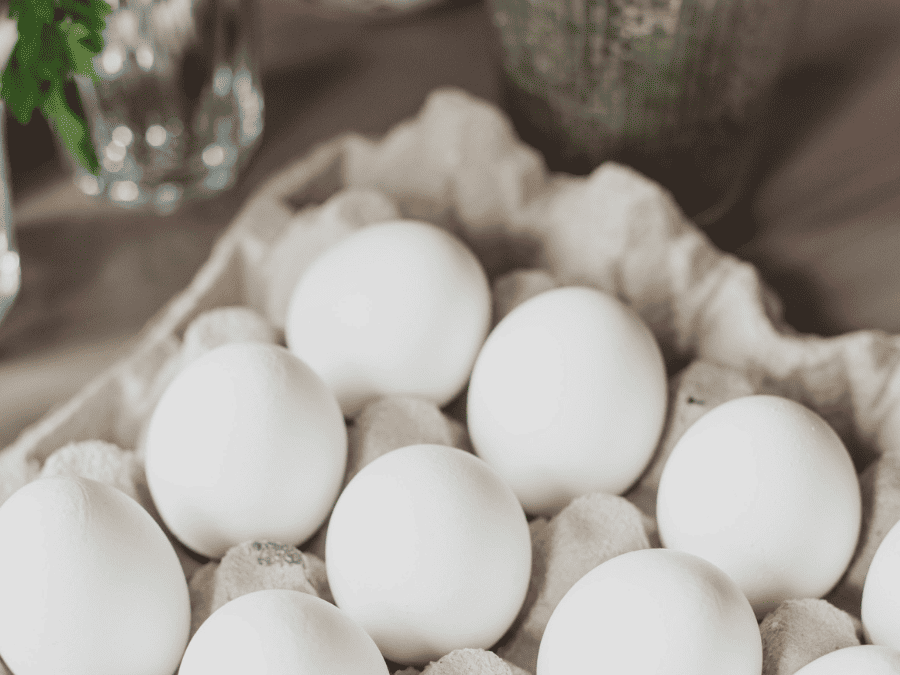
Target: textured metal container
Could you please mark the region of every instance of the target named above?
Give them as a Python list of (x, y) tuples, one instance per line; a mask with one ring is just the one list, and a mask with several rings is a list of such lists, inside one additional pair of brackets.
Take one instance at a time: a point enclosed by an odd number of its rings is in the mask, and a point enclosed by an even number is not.
[(551, 168), (583, 174), (609, 158), (629, 163), (671, 189), (683, 208), (700, 221), (713, 221), (739, 199), (765, 144), (764, 116), (767, 98), (778, 76), (783, 53), (796, 28), (802, 0), (488, 0), (502, 43), (506, 106), (522, 137), (544, 153)]

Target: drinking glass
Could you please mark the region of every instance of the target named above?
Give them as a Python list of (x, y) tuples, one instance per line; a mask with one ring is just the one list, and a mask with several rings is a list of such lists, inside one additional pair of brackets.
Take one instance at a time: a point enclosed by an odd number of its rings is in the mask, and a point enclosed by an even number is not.
[[(6, 144), (6, 120), (4, 99), (0, 96), (0, 320), (1, 322), (17, 296), (21, 282), (20, 258), (16, 249), (11, 206), (12, 195)], [(16, 23), (7, 17), (5, 9), (0, 2), (0, 73), (5, 68), (18, 38), (18, 31)]]
[(11, 190), (6, 147), (5, 104), (0, 98), (0, 322), (13, 303), (19, 291), (21, 280), (20, 258), (16, 249), (11, 206)]
[(552, 169), (586, 173), (607, 159), (631, 165), (670, 189), (685, 211), (701, 224), (714, 222), (741, 197), (765, 146), (765, 111), (786, 47), (796, 33), (803, 0), (488, 0), (502, 46), (505, 103), (523, 139), (543, 150)]
[(170, 212), (186, 199), (213, 195), (230, 187), (259, 141), (263, 130), (263, 101), (257, 55), (258, 0), (109, 0), (113, 11), (106, 17), (103, 51), (93, 59), (99, 82), (77, 76), (76, 82), (101, 167), (99, 177), (78, 166), (74, 167), (76, 184), (87, 195), (104, 195), (114, 202), (127, 207), (151, 207), (160, 213)]

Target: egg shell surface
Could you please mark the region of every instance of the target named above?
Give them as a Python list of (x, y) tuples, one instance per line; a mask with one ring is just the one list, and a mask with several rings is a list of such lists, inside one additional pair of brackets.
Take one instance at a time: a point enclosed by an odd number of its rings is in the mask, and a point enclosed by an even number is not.
[(405, 664), (425, 664), (460, 648), (489, 648), (505, 633), (521, 608), (530, 579), (531, 543), (526, 517), (515, 495), (490, 466), (467, 451), (440, 445), (420, 444), (391, 451), (365, 466), (344, 489), (332, 513), (326, 543), (326, 570), (335, 602), (369, 633), (387, 659)]
[(619, 495), (635, 482), (647, 465), (658, 443), (665, 417), (667, 394), (665, 362), (653, 335), (636, 314), (616, 298), (591, 288), (570, 286), (546, 291), (515, 307), (490, 333), (475, 363), (468, 391), (467, 408), (469, 432), (477, 454), (491, 464), (511, 486), (528, 514), (553, 515), (577, 496), (600, 491)]
[(619, 555), (601, 564), (582, 577), (566, 594), (553, 612), (541, 640), (536, 675), (571, 675), (575, 673), (626, 673), (634, 675), (760, 675), (762, 667), (762, 641), (753, 610), (743, 594), (726, 574), (702, 558), (682, 552), (663, 549), (644, 549)]
[(317, 371), (334, 392), (345, 415), (353, 418), (370, 400), (387, 395), (420, 396), (443, 406), (462, 390), (490, 325), (491, 303), (489, 283), (478, 259), (460, 240), (439, 227), (415, 220), (395, 220), (366, 226), (322, 254), (301, 277), (290, 300), (285, 330), (288, 347)]
[(887, 646), (900, 651), (900, 522), (892, 526), (878, 547), (867, 572), (863, 588), (861, 607), (861, 617), (868, 640), (874, 644)]
[(728, 573), (748, 597), (759, 617), (767, 613), (789, 598), (821, 598), (839, 581), (854, 552), (861, 526), (861, 500), (859, 483), (852, 460), (841, 439), (819, 415), (797, 402), (777, 396), (755, 395), (734, 399), (710, 410), (690, 427), (674, 447), (661, 475), (657, 499), (657, 518), (662, 545), (702, 556)]
[(796, 671), (794, 675), (900, 675), (900, 651), (883, 646), (871, 645), (858, 645), (835, 650), (818, 658)]
[(189, 593), (180, 563), (164, 532), (143, 507), (118, 489), (86, 478), (65, 476), (38, 479), (17, 490), (0, 508), (0, 652), (1, 656), (15, 675), (173, 675), (187, 643), (190, 619)]
[(335, 397), (313, 370), (283, 347), (258, 343), (239, 343), (216, 348), (192, 363), (171, 382), (153, 412), (146, 439), (146, 469), (148, 485), (159, 513), (173, 534), (187, 547), (207, 557), (220, 558), (232, 546), (251, 540), (274, 540), (297, 545), (311, 536), (324, 521), (339, 492), (347, 460), (347, 431)]
[(187, 647), (178, 675), (248, 675), (255, 672), (275, 675), (388, 675), (387, 665), (375, 644), (365, 631), (333, 604), (309, 594), (289, 589), (273, 589), (252, 592), (228, 602), (211, 615), (200, 627)]

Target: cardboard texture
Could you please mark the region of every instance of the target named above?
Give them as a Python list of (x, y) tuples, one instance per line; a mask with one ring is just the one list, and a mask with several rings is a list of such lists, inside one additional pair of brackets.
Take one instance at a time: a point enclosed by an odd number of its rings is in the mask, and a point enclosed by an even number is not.
[[(665, 189), (624, 166), (606, 162), (587, 177), (548, 173), (539, 154), (518, 140), (508, 119), (498, 109), (457, 89), (435, 90), (419, 114), (376, 141), (350, 133), (325, 144), (273, 176), (247, 203), (219, 240), (193, 281), (146, 325), (133, 352), (33, 426), (0, 453), (0, 504), (20, 486), (38, 477), (49, 455), (69, 443), (99, 439), (129, 451), (139, 449), (142, 431), (160, 395), (181, 366), (185, 328), (199, 315), (220, 307), (245, 306), (282, 328), (289, 288), (313, 254), (366, 222), (396, 215), (435, 222), (462, 237), (482, 261), (495, 288), (503, 289), (497, 312), (505, 312), (533, 292), (554, 285), (588, 284), (618, 296), (638, 312), (658, 339), (672, 374), (691, 364), (672, 380), (668, 420), (654, 463), (628, 496), (644, 513), (634, 508), (632, 530), (642, 523), (653, 544), (653, 502), (663, 461), (687, 426), (713, 405), (747, 393), (780, 393), (805, 404), (823, 416), (845, 441), (859, 471), (867, 471), (862, 552), (851, 566), (850, 595), (857, 592), (875, 548), (900, 513), (896, 505), (899, 468), (893, 457), (900, 451), (900, 337), (869, 330), (830, 338), (798, 334), (782, 321), (777, 299), (764, 287), (754, 267), (720, 251), (681, 212)], [(505, 665), (486, 665), (470, 672), (505, 672)], [(561, 589), (545, 587), (549, 605), (558, 601)], [(835, 604), (853, 612), (854, 599)], [(557, 564), (551, 543), (546, 564)], [(781, 631), (779, 636), (802, 635), (809, 631)], [(554, 542), (552, 521), (543, 538)]]

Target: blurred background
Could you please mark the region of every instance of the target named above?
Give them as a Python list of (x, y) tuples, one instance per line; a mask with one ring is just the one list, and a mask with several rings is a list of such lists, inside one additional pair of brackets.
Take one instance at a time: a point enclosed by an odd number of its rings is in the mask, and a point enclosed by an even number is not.
[[(321, 143), (349, 130), (378, 136), (418, 111), (429, 92), (440, 86), (457, 86), (497, 104), (506, 104), (499, 39), (489, 6), (481, 0), (450, 0), (399, 13), (376, 9), (337, 11), (306, 0), (259, 0), (258, 46), (265, 124), (259, 145), (232, 190), (164, 216), (126, 210), (81, 194), (46, 122), (38, 114), (24, 127), (7, 116), (6, 125), (15, 224), (22, 263), (22, 286), (18, 300), (0, 326), (0, 448), (15, 438), (22, 428), (68, 397), (128, 350), (137, 332), (171, 296), (185, 286), (206, 258), (213, 243), (249, 195), (271, 174)], [(878, 329), (900, 334), (900, 272), (894, 261), (900, 252), (900, 3), (895, 0), (805, 0), (797, 27), (788, 44), (781, 73), (768, 106), (763, 152), (744, 197), (727, 216), (707, 226), (714, 243), (756, 264), (784, 301), (787, 319), (801, 331), (831, 335), (858, 329)]]

